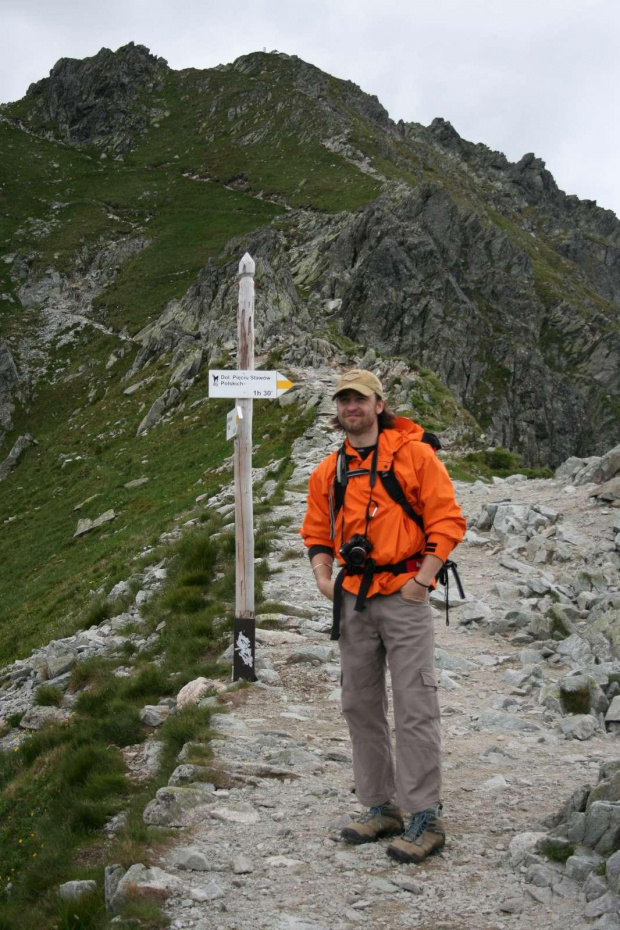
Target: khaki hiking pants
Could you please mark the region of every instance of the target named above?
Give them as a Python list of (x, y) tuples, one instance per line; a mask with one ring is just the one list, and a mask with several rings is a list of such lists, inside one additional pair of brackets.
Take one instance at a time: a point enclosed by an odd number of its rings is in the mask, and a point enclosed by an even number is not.
[[(357, 797), (364, 806), (372, 807), (394, 799), (403, 812), (414, 813), (439, 805), (441, 784), (441, 742), (440, 715), (434, 664), (434, 636), (432, 612), (428, 605), (408, 601), (398, 592), (389, 596), (377, 595), (367, 600), (365, 610), (359, 613), (354, 611), (355, 597), (344, 591), (341, 618), (340, 652), (342, 675), (342, 708), (352, 740), (354, 777)], [(395, 723), (396, 765), (394, 769), (391, 745), (386, 684), (386, 658), (391, 674)]]

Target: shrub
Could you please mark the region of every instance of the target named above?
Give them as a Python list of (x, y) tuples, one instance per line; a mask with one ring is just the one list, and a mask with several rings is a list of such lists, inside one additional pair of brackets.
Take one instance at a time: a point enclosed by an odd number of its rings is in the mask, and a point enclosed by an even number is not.
[(566, 840), (559, 838), (556, 839), (550, 836), (546, 836), (538, 845), (538, 851), (552, 861), (565, 863), (567, 859), (574, 854), (575, 846), (571, 844)]
[(69, 824), (72, 831), (76, 833), (93, 833), (102, 829), (108, 818), (108, 813), (106, 809), (96, 803), (87, 801), (76, 801), (72, 804), (69, 814)]
[(19, 750), (19, 755), (27, 766), (33, 763), (38, 757), (52, 749), (70, 740), (71, 736), (70, 728), (65, 725), (50, 725), (33, 734), (20, 745)]
[(201, 592), (197, 587), (192, 586), (172, 587), (164, 596), (162, 602), (164, 607), (174, 612), (187, 613), (195, 613), (203, 609), (207, 603)]
[(498, 447), (492, 450), (486, 450), (484, 453), (484, 458), (487, 465), (493, 472), (506, 471), (516, 471), (521, 465), (521, 456), (511, 452), (501, 447)]
[(107, 773), (93, 772), (88, 778), (84, 786), (84, 797), (88, 800), (96, 801), (103, 798), (119, 796), (126, 794), (128, 787), (128, 782), (123, 772), (111, 772)]
[(35, 704), (42, 706), (54, 706), (59, 707), (63, 699), (63, 693), (61, 689), (55, 686), (43, 684), (37, 690), (35, 696)]
[(118, 774), (123, 772), (124, 767), (122, 758), (116, 753), (101, 745), (83, 745), (66, 752), (59, 766), (59, 776), (61, 784), (67, 787), (74, 787), (83, 785), (90, 781), (93, 775)]
[(110, 669), (116, 665), (115, 661), (98, 656), (93, 656), (78, 662), (71, 671), (69, 682), (69, 687), (71, 691), (75, 691), (87, 685), (100, 681), (106, 677)]
[(217, 558), (217, 549), (213, 541), (203, 532), (193, 532), (183, 536), (179, 542), (178, 553), (179, 562), (177, 570), (181, 573), (187, 573), (200, 578), (199, 582), (191, 582), (205, 585), (210, 582), (215, 566)]
[(138, 710), (133, 706), (121, 701), (116, 701), (110, 707), (109, 717), (102, 719), (100, 733), (102, 738), (106, 739), (120, 747), (134, 744), (140, 741), (142, 736), (142, 727)]
[(104, 598), (100, 598), (94, 602), (84, 616), (82, 625), (85, 630), (94, 625), (97, 625), (110, 618), (111, 614), (111, 604)]
[(121, 695), (131, 698), (158, 697), (171, 693), (172, 689), (171, 683), (167, 674), (163, 669), (156, 665), (151, 664), (141, 670), (135, 678), (124, 680), (120, 687), (120, 691)]
[(207, 734), (210, 720), (210, 713), (208, 709), (195, 706), (190, 706), (167, 719), (158, 732), (166, 743), (166, 754), (176, 756), (185, 743), (198, 738)]

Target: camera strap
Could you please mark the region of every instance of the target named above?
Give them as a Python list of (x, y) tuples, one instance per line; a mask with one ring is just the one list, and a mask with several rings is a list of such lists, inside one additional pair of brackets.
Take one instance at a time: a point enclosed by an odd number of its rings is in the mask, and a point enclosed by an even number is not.
[(361, 574), (362, 577), (355, 604), (355, 611), (360, 612), (364, 610), (367, 596), (376, 568), (374, 559), (368, 558), (363, 568), (356, 572), (352, 572), (348, 570), (346, 566), (342, 567), (335, 579), (332, 618), (332, 627), (330, 635), (330, 639), (335, 641), (340, 638), (340, 619), (342, 607), (342, 592), (344, 579), (349, 574)]
[(349, 458), (346, 453), (346, 442), (340, 447), (337, 457), (335, 478), (330, 493), (329, 505), (330, 513), (330, 535), (333, 540), (335, 536), (335, 521), (338, 512), (343, 508), (343, 518), (341, 522), (341, 547), (344, 542), (344, 507), (346, 490), (349, 478), (369, 475), (370, 493), (366, 508), (364, 536), (368, 536), (369, 523), (372, 518), (371, 509), (373, 502), (373, 490), (376, 484), (380, 430), (372, 455), (370, 469), (363, 468), (353, 469), (348, 469), (348, 462)]

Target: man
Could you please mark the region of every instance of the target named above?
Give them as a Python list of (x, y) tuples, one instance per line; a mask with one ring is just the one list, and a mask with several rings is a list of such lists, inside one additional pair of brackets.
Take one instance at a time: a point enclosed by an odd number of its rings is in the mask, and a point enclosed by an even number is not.
[[(368, 811), (342, 830), (342, 839), (356, 844), (399, 835), (387, 848), (388, 855), (403, 862), (419, 862), (446, 842), (441, 812), (440, 717), (434, 663), (433, 619), (428, 600), (436, 575), (454, 546), (464, 537), (465, 525), (448, 473), (418, 425), (387, 410), (381, 381), (368, 370), (351, 370), (340, 378), (333, 396), (337, 406), (336, 420), (347, 436), (342, 448), (325, 459), (310, 476), (307, 512), (301, 530), (319, 590), (334, 603), (333, 639), (339, 638), (342, 675), (342, 707), (351, 735), (356, 794)], [(392, 758), (385, 677), (386, 658), (391, 672), (396, 734), (396, 766)], [(342, 567), (335, 582), (331, 577), (334, 555)], [(411, 815), (406, 827), (402, 812)]]

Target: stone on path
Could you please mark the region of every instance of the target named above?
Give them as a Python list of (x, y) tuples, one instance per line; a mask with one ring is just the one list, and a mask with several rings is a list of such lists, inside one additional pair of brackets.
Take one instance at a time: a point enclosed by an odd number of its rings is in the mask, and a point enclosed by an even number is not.
[(326, 645), (321, 645), (313, 646), (309, 645), (296, 650), (288, 656), (287, 661), (290, 664), (308, 662), (314, 665), (326, 664), (337, 660), (337, 653), (335, 649)]
[(158, 789), (155, 798), (148, 803), (143, 813), (143, 820), (147, 825), (180, 827), (190, 825), (197, 820), (201, 820), (208, 816), (210, 809), (214, 803), (214, 798), (208, 787), (195, 783), (192, 787), (174, 787), (170, 786)]
[(211, 865), (204, 853), (196, 847), (182, 847), (175, 849), (172, 858), (174, 865), (181, 870), (200, 871), (208, 871)]
[(558, 722), (564, 735), (568, 738), (577, 739), (581, 741), (588, 740), (596, 733), (598, 726), (596, 719), (588, 714), (577, 714), (562, 719)]
[(247, 856), (239, 855), (233, 859), (232, 868), (233, 873), (238, 875), (245, 874), (249, 874), (254, 871), (254, 867), (251, 861)]
[(292, 644), (301, 644), (307, 641), (305, 637), (297, 633), (286, 631), (263, 629), (256, 627), (256, 641), (261, 644), (273, 646)]
[(161, 901), (174, 894), (185, 894), (187, 889), (182, 880), (159, 868), (155, 867), (147, 868), (143, 863), (138, 863), (131, 866), (119, 881), (117, 889), (111, 901), (111, 912), (117, 912), (132, 899), (150, 899)]
[[(198, 903), (203, 903), (220, 899), (225, 897), (225, 893), (221, 886), (216, 881), (212, 881), (207, 884), (198, 888), (194, 888), (191, 890), (189, 895), (190, 899)], [(210, 921), (208, 926), (214, 926)]]
[(209, 816), (214, 819), (227, 822), (249, 825), (255, 824), (260, 821), (260, 815), (249, 803), (241, 802), (230, 802), (230, 803), (213, 807), (209, 809)]
[(480, 715), (474, 726), (475, 729), (487, 729), (503, 731), (520, 730), (525, 730), (536, 731), (540, 729), (538, 725), (523, 719), (515, 715), (493, 710), (487, 710)]
[(452, 654), (439, 647), (435, 647), (435, 664), (438, 669), (449, 671), (475, 671), (478, 667), (476, 664), (460, 656)]
[(620, 695), (615, 695), (605, 716), (605, 723), (620, 723)]
[(208, 679), (204, 677), (200, 677), (188, 683), (180, 690), (177, 696), (177, 708), (179, 709), (192, 704), (197, 704), (204, 695), (211, 691), (218, 693), (226, 691), (226, 684), (220, 680)]

